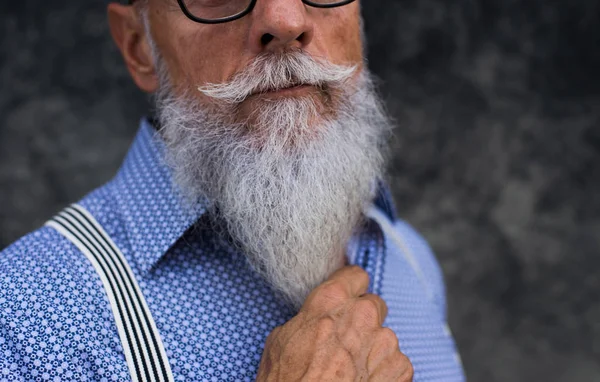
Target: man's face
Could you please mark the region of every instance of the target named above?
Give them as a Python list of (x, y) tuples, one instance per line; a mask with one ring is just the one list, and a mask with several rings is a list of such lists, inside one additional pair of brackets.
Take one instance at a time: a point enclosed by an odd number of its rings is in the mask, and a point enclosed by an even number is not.
[[(164, 59), (172, 86), (177, 93), (187, 92), (198, 98), (200, 103), (207, 103), (206, 97), (195, 89), (208, 84), (224, 83), (241, 71), (259, 55), (281, 52), (292, 49), (299, 49), (316, 59), (326, 60), (332, 64), (362, 66), (362, 48), (360, 28), (360, 11), (358, 2), (328, 9), (311, 7), (298, 0), (258, 0), (251, 13), (237, 20), (220, 24), (201, 24), (188, 19), (181, 11), (175, 0), (149, 0), (148, 15), (156, 47)], [(284, 97), (319, 97), (319, 92), (313, 87), (307, 86), (255, 95), (243, 101), (239, 106), (241, 116), (248, 116), (263, 102)]]

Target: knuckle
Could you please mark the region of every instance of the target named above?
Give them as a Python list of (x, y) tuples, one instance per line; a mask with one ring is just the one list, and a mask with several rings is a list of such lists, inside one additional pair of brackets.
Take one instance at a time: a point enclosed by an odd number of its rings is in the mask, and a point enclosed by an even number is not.
[(403, 366), (403, 370), (401, 376), (401, 381), (412, 381), (414, 376), (414, 368), (408, 357), (402, 353), (400, 353), (401, 357), (400, 358), (399, 364)]
[(363, 338), (354, 330), (348, 330), (342, 335), (342, 340), (343, 344), (350, 354), (355, 355), (359, 354), (362, 351), (364, 344)]
[(319, 319), (318, 319), (315, 325), (315, 330), (316, 340), (319, 342), (323, 342), (329, 339), (333, 335), (335, 334), (335, 324), (334, 320), (330, 317), (324, 317)]
[(412, 364), (407, 356), (401, 352), (397, 350), (392, 356), (387, 359), (388, 364), (393, 366), (396, 370), (398, 374), (396, 375), (400, 375), (402, 380), (406, 379), (406, 377), (413, 377), (414, 371)]
[(322, 284), (318, 291), (318, 298), (329, 301), (333, 300), (336, 301), (344, 299), (348, 297), (347, 291), (343, 285), (339, 282), (335, 280), (327, 281)]
[(385, 327), (379, 331), (377, 340), (379, 344), (383, 349), (388, 350), (399, 350), (399, 341), (394, 331), (389, 328)]
[(355, 275), (353, 277), (359, 278), (360, 279), (359, 281), (364, 284), (368, 284), (369, 282), (369, 276), (368, 274), (364, 269), (360, 267), (355, 265), (356, 266), (353, 266), (355, 271)]
[(350, 353), (345, 349), (341, 347), (340, 347), (335, 350), (332, 360), (333, 359), (334, 359), (338, 365), (345, 366), (352, 365), (353, 363), (353, 359)]
[(379, 301), (372, 299), (361, 299), (356, 301), (354, 310), (355, 318), (362, 324), (371, 326), (375, 326), (379, 325), (380, 319), (380, 314)]
[(409, 363), (407, 369), (404, 376), (407, 381), (412, 381), (414, 376), (414, 368), (412, 364), (413, 363)]
[(368, 280), (368, 273), (361, 267), (357, 265), (352, 265), (348, 266), (350, 267), (353, 273), (355, 273), (356, 274), (352, 276), (354, 277), (366, 277)]

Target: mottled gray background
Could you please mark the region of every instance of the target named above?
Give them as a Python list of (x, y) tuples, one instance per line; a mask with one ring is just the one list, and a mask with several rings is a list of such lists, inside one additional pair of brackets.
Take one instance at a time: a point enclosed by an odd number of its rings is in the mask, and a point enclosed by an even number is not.
[[(448, 285), (450, 320), (471, 381), (600, 381), (600, 271), (600, 46), (600, 1), (506, 0), (364, 0), (371, 69), (382, 79), (382, 91), (398, 124), (390, 179), (401, 214), (428, 238), (443, 265)], [(30, 0), (0, 1), (0, 249), (40, 224), (62, 207), (113, 176), (136, 130), (138, 118), (147, 108), (145, 97), (134, 88), (108, 35), (103, 1)]]

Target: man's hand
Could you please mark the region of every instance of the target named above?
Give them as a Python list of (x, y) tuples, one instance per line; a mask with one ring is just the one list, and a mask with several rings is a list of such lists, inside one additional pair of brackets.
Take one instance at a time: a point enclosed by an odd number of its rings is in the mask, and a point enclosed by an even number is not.
[(412, 381), (413, 373), (412, 365), (406, 356), (400, 352), (397, 338), (392, 329), (381, 327), (387, 314), (387, 306), (381, 298), (372, 294), (366, 294), (369, 282), (368, 273), (356, 266), (349, 266), (341, 269), (335, 273), (325, 282), (312, 291), (298, 314), (284, 325), (274, 329), (267, 339), (258, 372), (257, 380), (261, 382), (268, 381), (386, 381)]

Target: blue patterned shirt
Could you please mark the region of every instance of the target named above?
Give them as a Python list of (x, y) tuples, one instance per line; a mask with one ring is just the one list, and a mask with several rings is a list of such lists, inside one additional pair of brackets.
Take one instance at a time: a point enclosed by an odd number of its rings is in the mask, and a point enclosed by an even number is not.
[[(206, 223), (205, 209), (190, 210), (185, 208), (174, 188), (170, 170), (163, 162), (164, 146), (147, 120), (142, 120), (141, 127), (120, 170), (113, 180), (88, 195), (79, 203), (93, 215), (121, 250), (131, 266), (159, 330), (176, 381), (248, 381), (255, 377), (265, 339), (272, 329), (290, 319), (295, 313), (279, 301), (267, 284), (250, 269), (243, 254), (217, 238)], [(43, 227), (19, 240), (0, 253), (0, 381), (129, 381), (130, 377), (111, 309), (100, 278), (89, 261), (74, 245), (50, 227)], [(353, 240), (348, 249), (349, 262), (365, 267), (371, 278), (371, 291), (382, 296), (390, 307), (385, 324), (398, 334), (401, 349), (411, 360), (415, 369), (415, 381), (462, 381), (464, 377), (451, 335), (447, 328), (444, 285), (438, 264), (424, 240), (405, 222), (395, 219), (389, 195), (383, 187), (375, 204), (389, 215), (400, 240), (388, 237), (372, 219)]]

